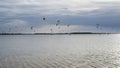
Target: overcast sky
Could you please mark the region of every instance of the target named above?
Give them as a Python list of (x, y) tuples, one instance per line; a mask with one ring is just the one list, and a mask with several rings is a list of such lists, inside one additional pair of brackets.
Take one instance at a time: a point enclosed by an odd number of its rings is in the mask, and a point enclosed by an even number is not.
[[(0, 32), (52, 32), (70, 32), (81, 31), (106, 32), (119, 32), (120, 28), (120, 0), (0, 0)], [(57, 26), (55, 25), (58, 19), (59, 21), (60, 19), (60, 24)], [(96, 24), (98, 24), (100, 25), (98, 29), (96, 28)], [(46, 18), (45, 21), (43, 20), (44, 16)], [(69, 27), (66, 25), (70, 24), (70, 26)], [(33, 26), (32, 30), (31, 31), (31, 26)]]

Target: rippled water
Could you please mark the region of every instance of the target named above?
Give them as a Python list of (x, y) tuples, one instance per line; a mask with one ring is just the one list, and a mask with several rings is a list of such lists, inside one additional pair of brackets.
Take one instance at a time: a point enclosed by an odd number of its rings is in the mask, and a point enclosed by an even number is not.
[(1, 35), (0, 38), (0, 68), (120, 68), (120, 34), (108, 34), (110, 35), (104, 34), (100, 35), (94, 34), (91, 35), (87, 34), (85, 35)]

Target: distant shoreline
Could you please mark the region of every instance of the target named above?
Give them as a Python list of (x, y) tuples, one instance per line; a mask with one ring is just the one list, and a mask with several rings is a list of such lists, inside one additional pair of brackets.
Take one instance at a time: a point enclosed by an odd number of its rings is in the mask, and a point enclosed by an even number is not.
[(74, 34), (115, 34), (113, 33), (100, 33), (88, 32), (72, 32), (70, 33), (0, 33), (0, 35), (68, 35), (71, 34), (69, 35)]

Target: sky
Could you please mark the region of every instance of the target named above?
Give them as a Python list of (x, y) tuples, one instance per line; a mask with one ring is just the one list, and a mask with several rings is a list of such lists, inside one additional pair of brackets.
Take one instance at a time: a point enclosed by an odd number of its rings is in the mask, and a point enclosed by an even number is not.
[[(107, 32), (116, 33), (120, 33), (120, 0), (0, 0), (0, 33), (5, 32), (12, 32), (19, 33), (24, 32), (22, 33), (37, 32), (45, 33), (50, 32), (89, 32)], [(57, 20), (61, 20), (60, 21), (59, 25), (56, 26)], [(45, 20), (42, 19), (45, 18)], [(99, 24), (99, 26), (96, 25)], [(71, 26), (68, 26), (69, 25)]]

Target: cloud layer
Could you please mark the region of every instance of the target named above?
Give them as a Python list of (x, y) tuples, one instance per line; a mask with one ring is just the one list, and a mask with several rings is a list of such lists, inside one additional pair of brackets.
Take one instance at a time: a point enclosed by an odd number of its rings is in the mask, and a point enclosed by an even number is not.
[[(56, 14), (63, 15), (86, 15), (90, 14), (90, 15), (94, 14), (98, 14), (102, 13), (103, 14), (105, 12), (110, 12), (111, 9), (112, 11), (117, 12), (119, 12), (120, 2), (119, 0), (104, 0), (106, 1), (102, 0), (80, 0), (82, 1), (78, 0), (71, 0), (67, 1), (63, 0), (49, 0), (45, 1), (41, 0), (1, 0), (0, 5), (0, 10), (1, 8), (0, 12), (5, 14), (3, 14), (4, 18), (6, 15), (5, 16), (6, 12), (8, 16), (23, 15), (25, 16), (30, 15), (36, 15), (34, 14), (38, 15), (36, 14), (41, 15), (58, 15)], [(113, 10), (118, 10), (116, 11)]]
[[(106, 27), (110, 28), (111, 27), (119, 29), (120, 23), (119, 16), (120, 18), (120, 1), (118, 0), (68, 0), (70, 1), (64, 0), (30, 0), (0, 0), (0, 24), (8, 24), (10, 25), (21, 24), (27, 22), (28, 25), (39, 27), (36, 25), (40, 25), (42, 28), (43, 23), (39, 23), (44, 21), (42, 21), (42, 18), (45, 17), (47, 18), (47, 22), (49, 22), (49, 25), (53, 25), (55, 24), (57, 19), (58, 19), (62, 20), (62, 24), (80, 25), (86, 25), (93, 26), (97, 24), (101, 24), (102, 27)], [(0, 28), (4, 30), (3, 25), (1, 25)], [(10, 24), (12, 22), (15, 24)], [(20, 23), (21, 22), (23, 23)]]

